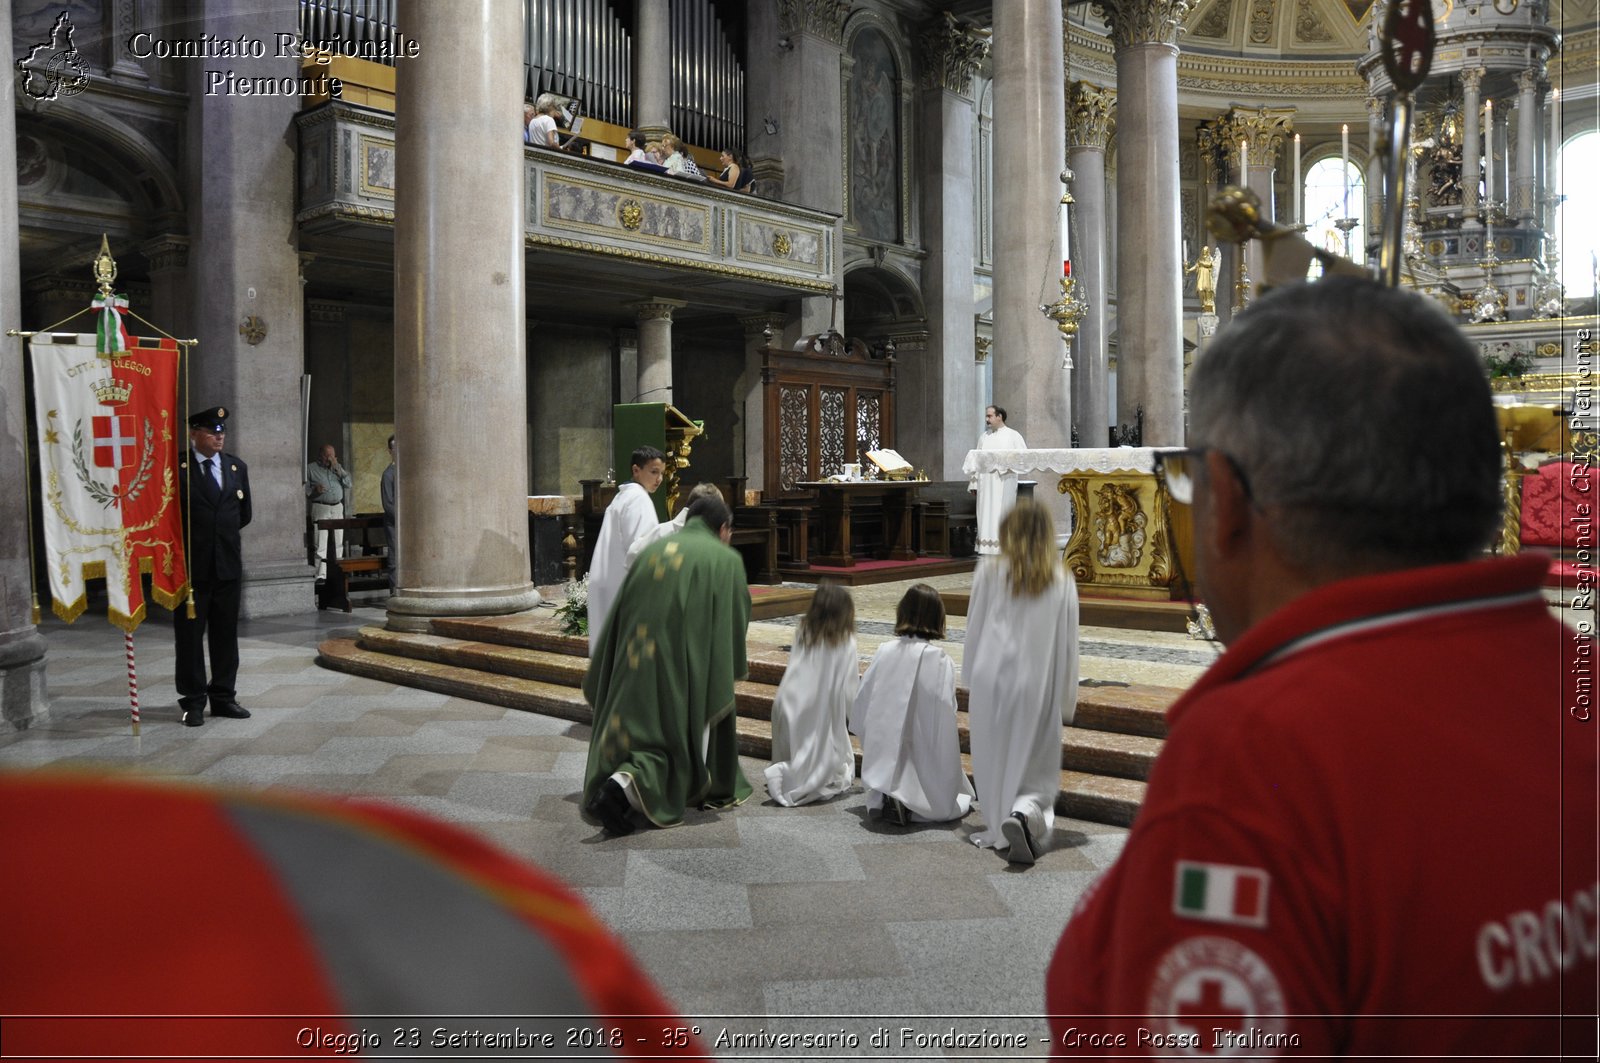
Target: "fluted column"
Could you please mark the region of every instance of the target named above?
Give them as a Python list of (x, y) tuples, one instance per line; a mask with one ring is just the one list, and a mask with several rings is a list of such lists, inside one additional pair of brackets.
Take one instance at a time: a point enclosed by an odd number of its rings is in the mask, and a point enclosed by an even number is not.
[(672, 314), (687, 304), (683, 301), (663, 298), (653, 298), (629, 305), (635, 313), (638, 326), (637, 359), (638, 363), (637, 390), (632, 402), (673, 402), (672, 351)]
[(1517, 139), (1514, 176), (1511, 181), (1511, 192), (1508, 212), (1524, 226), (1536, 225), (1538, 217), (1536, 161), (1539, 142), (1539, 110), (1537, 103), (1539, 71), (1529, 68), (1518, 73), (1515, 78), (1518, 90), (1517, 113)]
[(1189, 7), (1183, 0), (1129, 0), (1108, 11), (1118, 74), (1118, 291), (1119, 295), (1118, 422), (1133, 423), (1136, 407), (1144, 407), (1144, 445), (1178, 445), (1183, 440), (1183, 404), (1181, 306), (1182, 277), (1179, 193), (1176, 32)]
[(928, 328), (928, 356), (900, 361), (897, 400), (902, 409), (924, 411), (928, 415), (901, 419), (897, 445), (937, 480), (957, 479), (981, 416), (976, 367), (973, 296), (976, 114), (972, 91), (973, 76), (990, 48), (989, 34), (945, 13), (924, 26), (918, 38), (922, 75), (919, 100), (924, 178), (921, 222), (928, 254), (922, 277)]
[(1463, 92), (1462, 201), (1465, 228), (1480, 227), (1479, 216), (1481, 198), (1480, 170), (1481, 152), (1480, 129), (1480, 114), (1481, 110), (1480, 91), (1485, 72), (1482, 67), (1463, 69), (1460, 74)]
[(420, 55), (397, 65), (395, 272), (395, 434), (406, 441), (399, 485), (400, 536), (404, 542), (397, 594), (388, 601), (390, 628), (425, 631), (430, 617), (508, 614), (536, 606), (540, 598), (531, 582), (527, 516), (528, 454), (522, 145), (502, 132), (514, 123), (521, 107), (521, 8), (495, 0), (459, 0), (450, 4), (401, 0), (398, 27), (411, 39), (427, 42)]
[[(5, 330), (23, 328), (20, 285), (18, 202), (15, 123), (15, 76), (9, 69), (0, 87), (0, 486), (11, 501), (0, 510), (0, 727), (22, 730), (45, 711), (45, 642), (32, 621), (29, 540), (30, 506), (17, 501), (26, 498), (27, 426), (23, 370), (25, 349), (22, 339), (3, 336)], [(0, 20), (0, 55), (12, 56), (11, 18)]]
[(994, 326), (992, 352), (994, 402), (1009, 409), (1008, 423), (1019, 430), (1032, 448), (1068, 448), (1072, 423), (1070, 371), (1063, 368), (1063, 344), (1054, 324), (1039, 311), (1041, 288), (1048, 299), (1055, 299), (1062, 258), (1058, 228), (1065, 151), (1064, 134), (1063, 21), (1059, 0), (1011, 0), (995, 5), (993, 18), (995, 75), (994, 148), (997, 176), (1003, 173), (994, 190)]
[(671, 130), (671, 85), (670, 74), (671, 50), (669, 0), (635, 0), (636, 28), (632, 44), (635, 126), (651, 138), (657, 138)]
[(1083, 446), (1104, 447), (1111, 418), (1107, 354), (1107, 242), (1106, 151), (1114, 124), (1112, 113), (1114, 93), (1082, 81), (1072, 83), (1068, 89), (1066, 133), (1069, 169), (1073, 172), (1072, 193), (1076, 201), (1072, 211), (1071, 251), (1077, 292), (1088, 307), (1073, 346), (1073, 395), (1072, 410)]

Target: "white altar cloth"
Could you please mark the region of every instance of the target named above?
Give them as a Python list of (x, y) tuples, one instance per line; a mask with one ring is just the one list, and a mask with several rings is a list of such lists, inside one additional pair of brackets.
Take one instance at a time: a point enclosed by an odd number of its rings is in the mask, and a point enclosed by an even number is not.
[(998, 527), (1004, 515), (1002, 509), (1005, 477), (1025, 473), (1053, 472), (1058, 474), (1131, 472), (1154, 473), (1154, 455), (1162, 448), (1141, 447), (1119, 447), (1115, 448), (1073, 448), (1010, 450), (970, 450), (964, 460), (962, 472), (976, 480), (978, 499), (977, 552), (981, 555), (998, 554)]

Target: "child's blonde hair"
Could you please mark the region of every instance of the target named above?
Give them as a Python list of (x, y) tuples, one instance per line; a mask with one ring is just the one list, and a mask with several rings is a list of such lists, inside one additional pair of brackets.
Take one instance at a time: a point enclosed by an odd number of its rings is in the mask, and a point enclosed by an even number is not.
[(855, 613), (853, 599), (847, 589), (837, 582), (824, 581), (817, 587), (808, 610), (799, 626), (796, 641), (798, 647), (818, 645), (831, 646), (841, 644), (854, 633)]
[(999, 533), (1001, 555), (1008, 564), (1009, 587), (1012, 595), (1030, 597), (1039, 595), (1053, 583), (1061, 569), (1062, 563), (1056, 552), (1054, 522), (1048, 509), (1039, 502), (1029, 499), (1021, 499), (1001, 522)]

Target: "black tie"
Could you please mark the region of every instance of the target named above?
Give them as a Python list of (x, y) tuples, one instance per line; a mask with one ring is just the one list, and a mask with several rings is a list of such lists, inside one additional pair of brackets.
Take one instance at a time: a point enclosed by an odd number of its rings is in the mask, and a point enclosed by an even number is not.
[(207, 488), (213, 493), (217, 493), (220, 489), (213, 474), (213, 458), (207, 458), (202, 463)]

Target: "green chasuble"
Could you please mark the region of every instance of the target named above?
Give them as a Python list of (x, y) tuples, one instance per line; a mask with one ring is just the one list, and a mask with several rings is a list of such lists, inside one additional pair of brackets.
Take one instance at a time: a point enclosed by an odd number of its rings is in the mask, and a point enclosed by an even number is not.
[(657, 826), (677, 825), (689, 804), (724, 807), (741, 803), (753, 792), (738, 763), (734, 683), (747, 675), (746, 640), (751, 605), (742, 559), (697, 517), (684, 530), (653, 543), (638, 556), (623, 581), (601, 639), (594, 649), (582, 690), (594, 713), (582, 802), (587, 805), (603, 782), (616, 771), (630, 775), (648, 819)]

